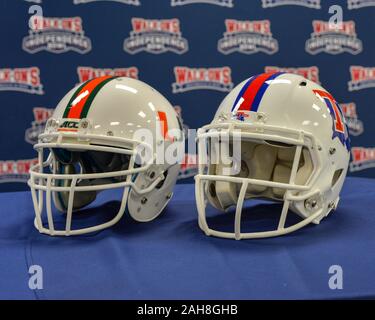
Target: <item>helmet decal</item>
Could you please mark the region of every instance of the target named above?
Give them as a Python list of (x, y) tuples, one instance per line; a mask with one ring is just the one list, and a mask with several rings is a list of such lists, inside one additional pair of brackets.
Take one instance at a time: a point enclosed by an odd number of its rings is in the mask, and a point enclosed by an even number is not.
[(168, 137), (167, 136), (168, 130), (168, 122), (166, 113), (162, 111), (157, 111), (159, 120), (161, 123), (161, 133), (164, 138)]
[(272, 80), (285, 73), (281, 72), (275, 73), (264, 73), (250, 78), (243, 87), (240, 92), (236, 99), (231, 111), (234, 113), (238, 111), (250, 111), (257, 112), (258, 108), (263, 97), (270, 84), (270, 80)]
[(313, 90), (314, 94), (323, 99), (327, 106), (333, 121), (332, 130), (333, 128), (333, 134), (332, 139), (338, 137), (342, 144), (349, 150), (350, 148), (350, 141), (347, 128), (344, 117), (341, 110), (339, 105), (331, 94), (325, 91), (321, 90)]
[(107, 83), (112, 80), (116, 78), (111, 76), (103, 76), (101, 77), (95, 78), (85, 82), (78, 88), (71, 98), (64, 112), (63, 118), (77, 119), (81, 119), (86, 117), (91, 105), (93, 100), (101, 88)]

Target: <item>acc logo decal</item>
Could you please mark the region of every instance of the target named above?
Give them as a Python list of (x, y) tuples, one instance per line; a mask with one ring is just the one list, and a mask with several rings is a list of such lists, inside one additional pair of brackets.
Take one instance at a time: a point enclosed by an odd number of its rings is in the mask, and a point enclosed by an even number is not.
[(39, 134), (40, 134), (44, 131), (47, 120), (52, 116), (54, 110), (53, 108), (49, 108), (35, 107), (37, 108), (33, 108), (34, 120), (31, 124), (31, 127), (26, 130), (25, 133), (25, 141), (31, 144), (33, 144), (37, 143)]
[(345, 117), (347, 126), (348, 126), (349, 132), (352, 136), (357, 136), (363, 133), (364, 130), (363, 123), (358, 117), (356, 105), (355, 103), (343, 103), (345, 104), (340, 104), (344, 117)]
[(342, 22), (341, 25), (336, 26), (336, 25), (325, 21), (313, 20), (313, 32), (310, 39), (306, 41), (305, 48), (307, 52), (313, 55), (323, 52), (330, 54), (339, 54), (345, 52), (355, 55), (360, 53), (363, 49), (362, 42), (357, 36), (355, 29), (355, 21), (350, 21)]
[(375, 6), (375, 0), (348, 0), (348, 9), (356, 9), (366, 7)]
[(180, 171), (177, 179), (183, 179), (195, 176), (198, 172), (198, 162), (197, 155), (195, 154), (190, 154), (186, 153), (182, 162), (181, 165)]
[(171, 2), (171, 6), (179, 6), (198, 3), (203, 3), (217, 5), (225, 7), (233, 7), (233, 0), (172, 0)]
[(180, 66), (176, 66), (174, 70), (176, 82), (172, 84), (173, 93), (177, 93), (184, 92), (192, 90), (198, 90), (202, 89), (213, 90), (228, 92), (233, 88), (233, 85), (231, 75), (231, 70), (229, 67), (209, 68), (192, 68)]
[(278, 41), (272, 37), (271, 28), (271, 23), (269, 20), (253, 21), (242, 21), (230, 19), (225, 19), (226, 31), (224, 34), (224, 38), (220, 39), (218, 43), (218, 51), (224, 54), (229, 54), (234, 52), (238, 52), (246, 54), (253, 54), (259, 52), (263, 52), (267, 54), (275, 54), (278, 50)]
[(351, 66), (350, 69), (351, 79), (352, 80), (348, 82), (348, 90), (351, 91), (355, 91), (363, 89), (375, 87), (375, 67), (373, 67)]
[(105, 1), (109, 2), (109, 1), (122, 3), (125, 4), (138, 6), (140, 5), (140, 1), (138, 0), (74, 0), (73, 3), (76, 4), (88, 3), (92, 2)]
[(131, 54), (135, 54), (143, 51), (155, 54), (165, 53), (169, 51), (178, 54), (182, 54), (188, 51), (188, 43), (186, 39), (181, 36), (180, 25), (179, 19), (149, 20), (141, 18), (132, 18), (132, 23), (133, 31), (130, 32), (130, 37), (125, 39), (123, 47), (125, 51)]
[(270, 66), (266, 66), (265, 68), (265, 72), (268, 73), (283, 72), (287, 73), (291, 73), (303, 76), (303, 77), (316, 83), (320, 84), (319, 75), (319, 69), (317, 66), (305, 67), (284, 67)]
[(31, 67), (27, 68), (16, 68), (12, 69), (8, 68), (0, 69), (0, 91), (17, 91), (34, 94), (38, 94), (40, 95), (44, 94), (43, 90), (43, 86), (40, 80), (40, 71), (38, 67)]
[(17, 182), (27, 182), (29, 175), (29, 171), (32, 165), (38, 164), (38, 159), (25, 159), (27, 160), (21, 159), (23, 160), (10, 160), (0, 161), (0, 183)]
[(353, 172), (375, 167), (375, 148), (355, 147), (354, 146), (351, 150), (352, 156), (352, 161), (350, 164), (350, 171)]
[(138, 68), (134, 66), (133, 67), (123, 68), (98, 68), (79, 66), (78, 68), (77, 66), (77, 71), (79, 79), (79, 83), (81, 83), (85, 82), (94, 78), (97, 78), (103, 76), (113, 76), (120, 77), (122, 76), (131, 78), (138, 79)]
[(304, 6), (310, 8), (319, 9), (321, 8), (320, 4), (321, 0), (262, 0), (262, 7), (265, 8), (280, 6), (287, 5), (295, 5)]
[(333, 121), (333, 127), (332, 129), (333, 133), (332, 138), (333, 140), (336, 136), (344, 146), (349, 150), (350, 148), (350, 140), (348, 134), (344, 116), (343, 115), (339, 105), (331, 94), (325, 91), (319, 90), (313, 90), (314, 94), (325, 102), (327, 106)]
[(44, 50), (53, 53), (62, 53), (70, 51), (74, 51), (83, 54), (88, 53), (91, 49), (91, 41), (88, 37), (84, 36), (84, 31), (82, 25), (82, 19), (78, 17), (50, 18), (46, 17), (40, 17), (32, 20), (33, 27), (29, 31), (29, 35), (23, 38), (22, 48), (29, 53), (33, 54)]

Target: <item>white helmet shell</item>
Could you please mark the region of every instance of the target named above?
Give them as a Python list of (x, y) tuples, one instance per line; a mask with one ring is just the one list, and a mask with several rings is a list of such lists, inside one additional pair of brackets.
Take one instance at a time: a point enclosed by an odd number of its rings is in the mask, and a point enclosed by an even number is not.
[[(219, 107), (211, 124), (200, 129), (198, 133), (198, 148), (200, 171), (196, 178), (197, 204), (199, 215), (199, 225), (207, 235), (238, 239), (267, 237), (280, 235), (294, 231), (311, 222), (317, 223), (337, 206), (341, 189), (346, 176), (350, 155), (349, 137), (344, 118), (339, 106), (331, 94), (317, 84), (298, 75), (286, 73), (266, 73), (247, 79), (234, 88), (224, 99)], [(241, 233), (241, 215), (244, 201), (251, 198), (266, 198), (284, 202), (277, 230)], [(236, 174), (224, 174), (224, 169), (229, 166), (221, 162), (205, 164), (205, 158), (211, 159), (215, 158), (206, 147), (207, 141), (220, 138), (219, 143), (221, 148), (231, 138), (240, 142), (240, 155), (233, 155), (230, 162), (232, 167), (238, 167)], [(237, 206), (233, 233), (209, 229), (207, 222), (205, 200), (217, 209), (226, 210), (232, 206)], [(304, 219), (291, 226), (284, 225), (289, 208)]]
[[(39, 163), (31, 169), (29, 184), (32, 192), (36, 216), (35, 225), (40, 232), (52, 235), (68, 235), (81, 234), (101, 230), (114, 224), (123, 216), (126, 206), (129, 213), (135, 220), (143, 222), (152, 220), (158, 216), (171, 198), (180, 166), (178, 157), (169, 162), (165, 159), (157, 159), (157, 149), (162, 155), (166, 149), (175, 145), (180, 148), (183, 135), (178, 117), (170, 103), (158, 92), (150, 86), (141, 81), (129, 78), (105, 76), (89, 80), (69, 91), (56, 107), (52, 117), (47, 123), (45, 131), (39, 138), (39, 143), (34, 146), (39, 153)], [(120, 209), (116, 216), (108, 222), (77, 229), (72, 228), (72, 219), (77, 211), (87, 206), (94, 201), (98, 192), (114, 188), (122, 188), (123, 192)], [(66, 225), (60, 229), (55, 229), (52, 206), (52, 201), (57, 209), (66, 213)], [(46, 210), (47, 223), (43, 222), (42, 192), (46, 192)], [(50, 150), (48, 161), (43, 162), (43, 152), (46, 148)]]

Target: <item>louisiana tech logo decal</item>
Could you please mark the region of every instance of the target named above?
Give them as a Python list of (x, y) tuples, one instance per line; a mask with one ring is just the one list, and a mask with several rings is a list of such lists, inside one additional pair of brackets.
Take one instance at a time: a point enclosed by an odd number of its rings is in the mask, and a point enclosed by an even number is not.
[(375, 148), (356, 147), (352, 147), (351, 151), (352, 155), (352, 161), (350, 164), (350, 171), (353, 172), (362, 170), (375, 167)]
[(341, 143), (350, 151), (350, 141), (348, 129), (346, 123), (345, 118), (340, 107), (333, 96), (329, 93), (323, 90), (315, 89), (313, 91), (316, 96), (326, 103), (329, 112), (332, 118), (332, 139), (338, 138)]
[(40, 79), (40, 72), (38, 67), (30, 67), (28, 68), (16, 68), (12, 69), (8, 68), (0, 69), (0, 91), (17, 91), (34, 94), (38, 94), (40, 95), (44, 94), (42, 85)]
[(363, 133), (364, 130), (363, 123), (358, 117), (356, 105), (355, 103), (342, 103), (344, 104), (340, 104), (344, 117), (345, 117), (347, 126), (348, 126), (349, 132), (352, 136), (357, 136)]
[(179, 6), (191, 4), (202, 3), (217, 5), (225, 7), (233, 7), (233, 0), (172, 0), (171, 2), (171, 6)]
[(224, 38), (220, 39), (218, 43), (218, 51), (224, 54), (229, 54), (234, 52), (238, 52), (246, 54), (253, 54), (259, 52), (263, 52), (267, 54), (275, 54), (278, 50), (278, 41), (272, 37), (271, 28), (271, 23), (269, 20), (253, 21), (242, 21), (230, 19), (225, 20), (226, 31), (224, 34)]
[(321, 8), (320, 4), (321, 0), (262, 0), (262, 7), (265, 8), (288, 5), (297, 5), (306, 7), (310, 8), (319, 9)]
[(130, 33), (130, 37), (124, 40), (124, 50), (132, 55), (143, 51), (155, 54), (165, 53), (169, 51), (178, 54), (182, 54), (188, 51), (188, 43), (186, 39), (182, 37), (180, 27), (180, 21), (176, 19), (152, 20), (148, 20), (141, 18), (132, 18), (132, 25), (133, 29)]
[(39, 134), (40, 134), (44, 131), (45, 125), (48, 119), (51, 117), (54, 110), (53, 108), (51, 109), (47, 108), (37, 107), (38, 108), (33, 108), (34, 120), (31, 124), (31, 127), (29, 128), (25, 131), (25, 141), (31, 144), (33, 144), (37, 143)]
[(112, 76), (127, 77), (131, 78), (138, 79), (138, 68), (134, 66), (135, 67), (121, 68), (95, 68), (91, 67), (79, 66), (78, 68), (77, 66), (77, 71), (79, 79), (79, 83), (82, 83), (92, 79), (104, 76)]
[(280, 72), (291, 73), (303, 76), (303, 77), (316, 83), (320, 84), (319, 75), (319, 69), (317, 66), (305, 67), (284, 67), (270, 66), (266, 66), (265, 68), (265, 72), (268, 73), (273, 73)]
[(363, 51), (362, 41), (357, 38), (354, 21), (343, 22), (336, 26), (335, 24), (324, 21), (314, 20), (313, 23), (313, 32), (310, 39), (306, 41), (305, 47), (307, 52), (313, 55), (324, 52), (330, 54), (338, 54), (346, 52), (355, 55)]
[(348, 0), (348, 9), (357, 9), (365, 7), (375, 6), (375, 0)]
[(39, 159), (28, 159), (26, 160), (12, 160), (0, 161), (0, 183), (17, 182), (26, 182), (29, 177), (29, 171), (32, 165), (36, 165)]
[(78, 4), (94, 2), (102, 1), (111, 2), (109, 1), (116, 2), (117, 2), (125, 4), (139, 6), (141, 4), (139, 0), (74, 0), (73, 4)]
[(211, 68), (192, 68), (180, 66), (176, 66), (174, 70), (176, 82), (172, 84), (173, 93), (187, 92), (186, 91), (206, 89), (207, 90), (215, 90), (219, 91), (228, 92), (233, 88), (233, 85), (231, 75), (231, 70), (229, 67)]
[(351, 91), (357, 91), (363, 89), (370, 88), (374, 88), (375, 86), (375, 67), (373, 67), (351, 66), (350, 69), (351, 79), (352, 80), (348, 82), (348, 90)]
[(29, 30), (29, 35), (23, 38), (22, 49), (32, 54), (42, 51), (47, 51), (53, 53), (62, 53), (72, 51), (82, 54), (88, 53), (91, 49), (91, 40), (84, 35), (84, 31), (82, 25), (82, 20), (80, 17), (52, 18), (43, 17), (41, 18), (32, 20), (33, 27)]

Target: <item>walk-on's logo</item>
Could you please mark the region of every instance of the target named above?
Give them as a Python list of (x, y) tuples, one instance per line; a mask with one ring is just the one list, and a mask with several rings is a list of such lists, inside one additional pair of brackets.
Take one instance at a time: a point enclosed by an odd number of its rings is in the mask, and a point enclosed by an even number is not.
[(82, 54), (88, 53), (91, 49), (91, 40), (85, 36), (82, 24), (82, 19), (79, 17), (61, 17), (57, 18), (45, 17), (40, 17), (39, 19), (31, 19), (32, 27), (29, 31), (29, 35), (23, 38), (22, 47), (26, 52), (33, 54), (41, 51), (45, 51), (53, 53), (62, 53), (72, 51)]
[(172, 0), (171, 2), (171, 6), (179, 6), (191, 4), (196, 4), (198, 3), (211, 4), (226, 7), (230, 7), (230, 8), (234, 6), (233, 1), (234, 0)]
[(271, 28), (271, 23), (269, 20), (251, 21), (242, 21), (231, 19), (226, 19), (225, 21), (226, 31), (223, 38), (218, 41), (218, 51), (224, 54), (229, 54), (235, 52), (239, 52), (245, 54), (252, 54), (260, 52), (268, 54), (275, 54), (278, 50), (278, 41), (272, 37)]
[(84, 66), (80, 66), (78, 67), (77, 68), (77, 72), (79, 79), (79, 83), (82, 83), (92, 79), (104, 76), (110, 76), (127, 77), (131, 78), (138, 79), (138, 68), (134, 66), (126, 68), (96, 68)]
[(25, 133), (25, 141), (31, 144), (33, 144), (37, 143), (39, 134), (43, 133), (45, 128), (45, 125), (48, 119), (52, 116), (54, 110), (53, 108), (35, 107), (37, 108), (33, 108), (34, 120), (31, 124), (31, 127), (26, 130)]
[(351, 91), (357, 91), (362, 89), (371, 88), (375, 88), (375, 67), (352, 66), (351, 65), (350, 69), (351, 79), (352, 80), (348, 82), (348, 90)]
[(125, 4), (129, 5), (133, 5), (137, 6), (141, 5), (140, 0), (73, 0), (73, 3), (76, 4), (82, 4), (94, 2), (116, 2)]
[(29, 175), (29, 171), (32, 165), (37, 165), (38, 159), (24, 159), (20, 160), (0, 160), (0, 183), (17, 182), (27, 182)]
[(209, 90), (215, 90), (219, 91), (228, 92), (233, 88), (233, 85), (231, 75), (231, 71), (230, 67), (206, 68), (191, 68), (183, 66), (176, 66), (174, 70), (176, 82), (172, 84), (173, 92), (174, 93), (186, 92), (187, 91), (204, 89)]
[(350, 103), (344, 103), (340, 104), (341, 109), (345, 118), (349, 131), (349, 134), (353, 136), (357, 136), (363, 133), (364, 130), (363, 123), (358, 117), (356, 104), (352, 102)]
[(184, 38), (182, 36), (180, 28), (180, 23), (179, 19), (149, 20), (141, 18), (132, 18), (132, 27), (133, 29), (130, 33), (130, 37), (125, 39), (123, 47), (125, 51), (131, 54), (135, 54), (143, 51), (154, 54), (161, 54), (169, 51), (178, 54), (182, 54), (188, 51), (188, 41)]
[(354, 21), (346, 21), (336, 25), (327, 21), (313, 20), (313, 33), (311, 34), (311, 38), (306, 41), (305, 48), (308, 53), (314, 55), (324, 52), (330, 54), (338, 54), (346, 52), (355, 55), (360, 53), (363, 49), (362, 41), (357, 38), (356, 30)]
[(357, 9), (366, 7), (375, 6), (375, 0), (348, 0), (348, 9)]
[(28, 68), (16, 68), (12, 69), (10, 68), (6, 68), (0, 69), (0, 91), (17, 91), (34, 94), (38, 94), (40, 95), (44, 94), (43, 90), (43, 86), (40, 80), (40, 71), (38, 67), (30, 67)]
[(303, 77), (316, 83), (320, 84), (319, 75), (319, 69), (317, 66), (305, 67), (286, 67), (270, 66), (266, 66), (265, 69), (265, 73), (275, 73), (280, 72), (291, 73), (303, 76)]
[(351, 150), (352, 156), (352, 160), (350, 164), (350, 171), (353, 172), (375, 167), (375, 148), (356, 147), (352, 147)]
[(265, 8), (270, 8), (280, 6), (291, 5), (295, 5), (302, 6), (315, 9), (319, 9), (321, 8), (320, 4), (322, 0), (262, 0), (262, 7)]

